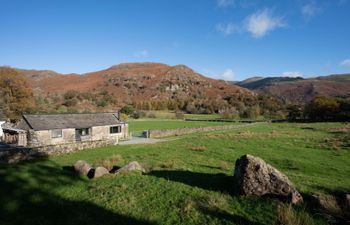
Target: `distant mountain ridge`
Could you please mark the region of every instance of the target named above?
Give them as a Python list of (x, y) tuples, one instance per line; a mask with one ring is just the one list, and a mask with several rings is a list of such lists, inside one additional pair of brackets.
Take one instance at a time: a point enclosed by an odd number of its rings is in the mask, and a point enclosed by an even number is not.
[(305, 103), (309, 101), (313, 98), (317, 96), (329, 96), (345, 98), (350, 98), (350, 74), (332, 74), (334, 75), (316, 77), (307, 79), (300, 77), (292, 78), (294, 77), (265, 77), (267, 78), (260, 77), (250, 78), (240, 82), (236, 82), (235, 84), (242, 87), (255, 91), (260, 94), (273, 96), (282, 100), (289, 103)]

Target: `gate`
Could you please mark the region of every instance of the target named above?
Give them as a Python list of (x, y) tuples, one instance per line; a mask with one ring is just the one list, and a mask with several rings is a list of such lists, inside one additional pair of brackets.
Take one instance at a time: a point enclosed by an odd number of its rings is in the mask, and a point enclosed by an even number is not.
[(149, 131), (147, 130), (143, 130), (145, 131), (141, 131), (131, 132), (131, 133), (130, 137), (133, 138), (133, 137), (142, 138), (149, 138)]

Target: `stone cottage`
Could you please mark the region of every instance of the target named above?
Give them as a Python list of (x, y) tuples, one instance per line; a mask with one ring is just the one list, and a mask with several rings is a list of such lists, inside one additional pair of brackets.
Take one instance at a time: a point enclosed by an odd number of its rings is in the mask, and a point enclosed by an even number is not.
[[(101, 146), (111, 144), (116, 144), (119, 140), (128, 138), (128, 124), (119, 118), (119, 113), (74, 113), (70, 114), (50, 114), (40, 115), (36, 114), (30, 115), (23, 115), (22, 119), (16, 129), (24, 130), (26, 132), (27, 142), (26, 147), (33, 148), (47, 146), (62, 146), (66, 149), (78, 149)], [(100, 144), (93, 144), (98, 142)]]

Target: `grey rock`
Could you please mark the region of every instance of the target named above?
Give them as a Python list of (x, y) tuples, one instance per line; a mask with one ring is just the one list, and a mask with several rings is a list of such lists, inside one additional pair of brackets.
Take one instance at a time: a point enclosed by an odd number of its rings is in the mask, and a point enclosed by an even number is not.
[(74, 167), (75, 171), (79, 173), (81, 175), (87, 175), (92, 168), (86, 161), (82, 160), (78, 160), (74, 165)]
[(94, 178), (102, 177), (103, 176), (110, 173), (109, 172), (106, 168), (105, 168), (100, 166), (96, 168), (94, 172)]
[(304, 200), (300, 194), (289, 180), (288, 177), (270, 165), (260, 158), (249, 155), (244, 155), (237, 160), (235, 165), (234, 176), (234, 184), (237, 189), (241, 194), (250, 195), (262, 196), (266, 195), (275, 196), (286, 200), (291, 203), (296, 204), (300, 203)]
[(145, 169), (136, 161), (134, 161), (124, 166), (115, 172), (117, 173), (117, 174), (122, 172), (137, 171), (145, 172)]

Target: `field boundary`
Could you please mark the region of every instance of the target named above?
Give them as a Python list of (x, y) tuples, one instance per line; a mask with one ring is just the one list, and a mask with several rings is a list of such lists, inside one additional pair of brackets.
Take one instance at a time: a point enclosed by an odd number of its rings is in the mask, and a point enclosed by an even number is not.
[(205, 132), (223, 130), (239, 128), (241, 128), (257, 124), (259, 122), (256, 122), (252, 123), (236, 125), (232, 125), (212, 126), (205, 127), (191, 128), (186, 128), (170, 129), (148, 130), (149, 138), (159, 138), (173, 136), (178, 136), (195, 133), (200, 132)]

